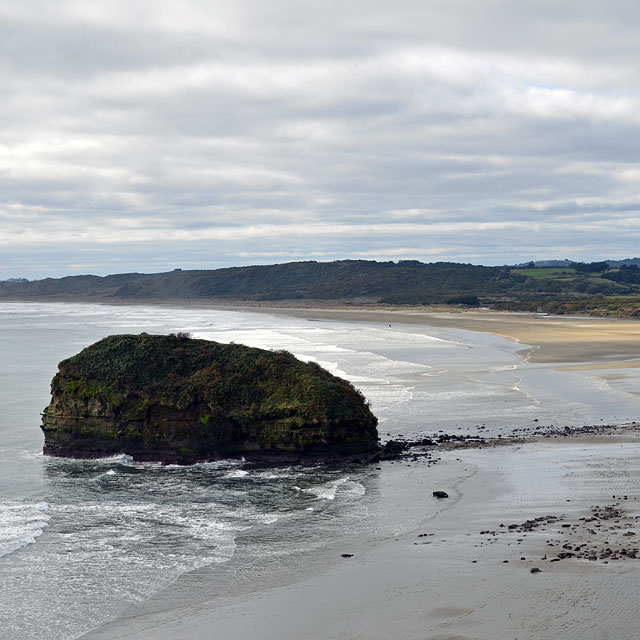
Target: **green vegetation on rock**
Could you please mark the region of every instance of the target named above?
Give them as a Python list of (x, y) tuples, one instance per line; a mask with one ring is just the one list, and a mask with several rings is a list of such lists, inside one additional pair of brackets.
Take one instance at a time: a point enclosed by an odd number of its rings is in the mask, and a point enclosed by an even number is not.
[(52, 400), (44, 413), (45, 454), (91, 457), (127, 453), (137, 458), (177, 462), (189, 462), (241, 455), (256, 458), (278, 457), (285, 453), (292, 459), (302, 456), (326, 458), (375, 450), (377, 443), (376, 420), (360, 392), (349, 383), (332, 375), (314, 363), (303, 363), (287, 352), (275, 352), (238, 345), (191, 339), (183, 335), (167, 336), (142, 334), (110, 336), (85, 349), (75, 356), (61, 362), (51, 384)]

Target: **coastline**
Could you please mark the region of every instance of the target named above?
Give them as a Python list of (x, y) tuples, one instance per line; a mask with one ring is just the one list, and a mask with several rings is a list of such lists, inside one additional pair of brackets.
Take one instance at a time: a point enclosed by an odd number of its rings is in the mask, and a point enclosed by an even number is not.
[(640, 320), (591, 316), (586, 317), (569, 315), (555, 316), (526, 312), (467, 309), (462, 308), (370, 305), (363, 306), (343, 304), (339, 301), (284, 301), (280, 302), (228, 301), (205, 299), (151, 299), (76, 298), (69, 296), (43, 297), (36, 299), (4, 299), (0, 302), (33, 304), (42, 303), (89, 304), (116, 306), (153, 306), (190, 309), (215, 309), (282, 316), (314, 321), (333, 321), (355, 323), (413, 324), (489, 333), (529, 347), (528, 360), (537, 363), (567, 363), (571, 366), (604, 362), (610, 368), (640, 367)]
[[(596, 560), (566, 559), (555, 561), (557, 549), (550, 550), (548, 539), (583, 534), (578, 543), (593, 537), (576, 526), (593, 513), (592, 505), (621, 505), (611, 495), (629, 491), (640, 468), (640, 440), (637, 435), (620, 439), (594, 442), (587, 438), (525, 444), (506, 448), (449, 452), (446, 462), (450, 500), (433, 516), (408, 533), (365, 546), (352, 546), (353, 556), (312, 575), (305, 575), (271, 588), (179, 606), (132, 613), (82, 636), (83, 640), (108, 640), (125, 637), (134, 640), (209, 639), (214, 629), (216, 636), (268, 640), (292, 637), (307, 640), (334, 638), (398, 639), (419, 640), (518, 638), (522, 640), (539, 640), (541, 628), (548, 636), (593, 640), (608, 636), (631, 640), (637, 628), (635, 595), (640, 581), (640, 563), (636, 559)], [(604, 483), (598, 474), (612, 461), (616, 461), (622, 441), (626, 444), (624, 470)], [(624, 517), (630, 524), (623, 532), (638, 535), (638, 501), (624, 503)], [(537, 518), (544, 521), (541, 527), (524, 533), (507, 528), (504, 523), (523, 523)], [(541, 478), (539, 486), (527, 486), (528, 477)], [(554, 481), (542, 479), (550, 473)]]
[[(565, 639), (596, 640), (607, 637), (632, 640), (637, 628), (635, 595), (640, 587), (640, 560), (629, 558), (557, 559), (558, 547), (550, 549), (548, 540), (570, 535), (580, 537), (580, 544), (614, 545), (579, 526), (591, 513), (592, 506), (623, 508), (629, 543), (638, 547), (640, 512), (635, 480), (640, 472), (640, 437), (635, 429), (624, 435), (532, 440), (524, 444), (439, 451), (443, 464), (430, 469), (419, 462), (381, 463), (383, 475), (393, 469), (419, 474), (431, 489), (444, 489), (451, 495), (417, 527), (392, 538), (353, 541), (348, 550), (352, 557), (342, 559), (337, 548), (325, 566), (308, 566), (302, 557), (297, 572), (234, 594), (220, 594), (211, 589), (212, 577), (196, 573), (176, 582), (148, 602), (134, 606), (121, 617), (80, 637), (84, 640), (173, 640), (180, 638), (203, 640), (216, 636), (268, 640), (294, 637), (304, 640), (339, 638), (430, 640), (487, 640), (497, 638), (540, 639), (540, 631)], [(527, 359), (568, 368), (610, 368), (636, 366), (640, 355), (640, 324), (633, 321), (539, 316), (498, 312), (434, 313), (421, 310), (315, 309), (215, 305), (198, 306), (349, 323), (419, 324), (491, 333), (528, 346)], [(535, 531), (514, 532), (506, 525), (552, 517)], [(431, 491), (424, 492), (425, 512), (434, 508)]]
[[(239, 307), (245, 312), (266, 313), (313, 320), (352, 322), (371, 322), (427, 325), (488, 333), (525, 345), (531, 345), (529, 361), (543, 363), (575, 363), (604, 361), (615, 366), (640, 366), (640, 322), (634, 320), (565, 316), (546, 316), (524, 312), (482, 311), (425, 311), (419, 308), (395, 309), (303, 308), (255, 306), (257, 307)], [(239, 309), (217, 305), (221, 308)]]

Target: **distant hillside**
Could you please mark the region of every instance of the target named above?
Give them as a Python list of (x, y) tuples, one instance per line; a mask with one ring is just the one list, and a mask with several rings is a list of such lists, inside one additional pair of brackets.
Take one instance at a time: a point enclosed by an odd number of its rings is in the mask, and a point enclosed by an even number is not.
[(617, 260), (607, 260), (610, 267), (614, 268), (618, 268), (624, 265), (629, 266), (634, 265), (640, 267), (640, 258), (627, 258), (629, 259)]
[(572, 262), (567, 259), (549, 259), (547, 260), (539, 260), (520, 263), (513, 265), (513, 268), (521, 268), (529, 266), (538, 267), (566, 267)]
[(418, 261), (382, 262), (358, 260), (345, 260), (330, 262), (300, 262), (261, 266), (238, 267), (212, 270), (175, 270), (167, 273), (145, 274), (135, 273), (101, 276), (87, 275), (32, 281), (0, 282), (0, 299), (155, 300), (275, 301), (282, 300), (334, 300), (364, 304), (405, 304), (410, 305), (449, 304), (473, 306), (483, 305), (499, 309), (528, 310), (556, 313), (591, 313), (599, 315), (640, 316), (640, 274), (635, 265), (610, 268), (605, 262), (577, 263), (562, 266), (538, 267), (529, 263), (523, 267), (492, 267), (442, 262), (426, 264)]
[[(573, 261), (566, 259), (550, 259), (546, 260), (540, 260), (522, 263), (513, 266), (513, 268), (520, 268), (532, 265), (535, 267), (567, 267), (574, 263)], [(635, 265), (640, 266), (640, 258), (626, 258), (628, 259), (616, 260), (608, 259), (604, 261), (612, 268), (618, 268), (623, 265)]]
[(254, 300), (367, 298), (375, 301), (388, 300), (392, 301), (443, 302), (452, 297), (480, 292), (490, 294), (497, 294), (523, 282), (524, 278), (505, 269), (452, 263), (425, 264), (417, 261), (385, 262), (346, 260), (322, 263), (314, 261), (209, 270), (176, 271), (154, 274), (120, 274), (103, 277), (88, 275), (24, 282), (0, 283), (0, 297), (96, 297), (145, 299), (152, 298), (188, 299), (197, 298), (216, 298)]

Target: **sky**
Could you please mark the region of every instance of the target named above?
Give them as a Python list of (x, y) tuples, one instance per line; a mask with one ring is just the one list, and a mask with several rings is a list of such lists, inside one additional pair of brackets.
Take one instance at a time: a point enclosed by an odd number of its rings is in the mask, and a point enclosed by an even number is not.
[(635, 0), (233, 0), (24, 0), (0, 0), (0, 278), (141, 272), (337, 259), (450, 261), (492, 265), (555, 258), (587, 261), (640, 255), (640, 6)]

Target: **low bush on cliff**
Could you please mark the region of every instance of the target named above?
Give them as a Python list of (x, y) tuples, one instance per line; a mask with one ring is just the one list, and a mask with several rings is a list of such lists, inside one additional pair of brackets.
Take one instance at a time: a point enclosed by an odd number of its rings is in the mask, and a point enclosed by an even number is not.
[(53, 387), (75, 394), (99, 396), (103, 404), (120, 413), (142, 411), (152, 403), (200, 412), (199, 422), (204, 427), (223, 416), (247, 424), (267, 418), (285, 420), (289, 423), (310, 424), (335, 420), (375, 422), (361, 394), (348, 382), (334, 376), (315, 363), (303, 363), (287, 352), (262, 350), (235, 344), (222, 344), (211, 341), (192, 339), (183, 334), (168, 336), (142, 334), (110, 336), (87, 348), (75, 356), (61, 362)]

